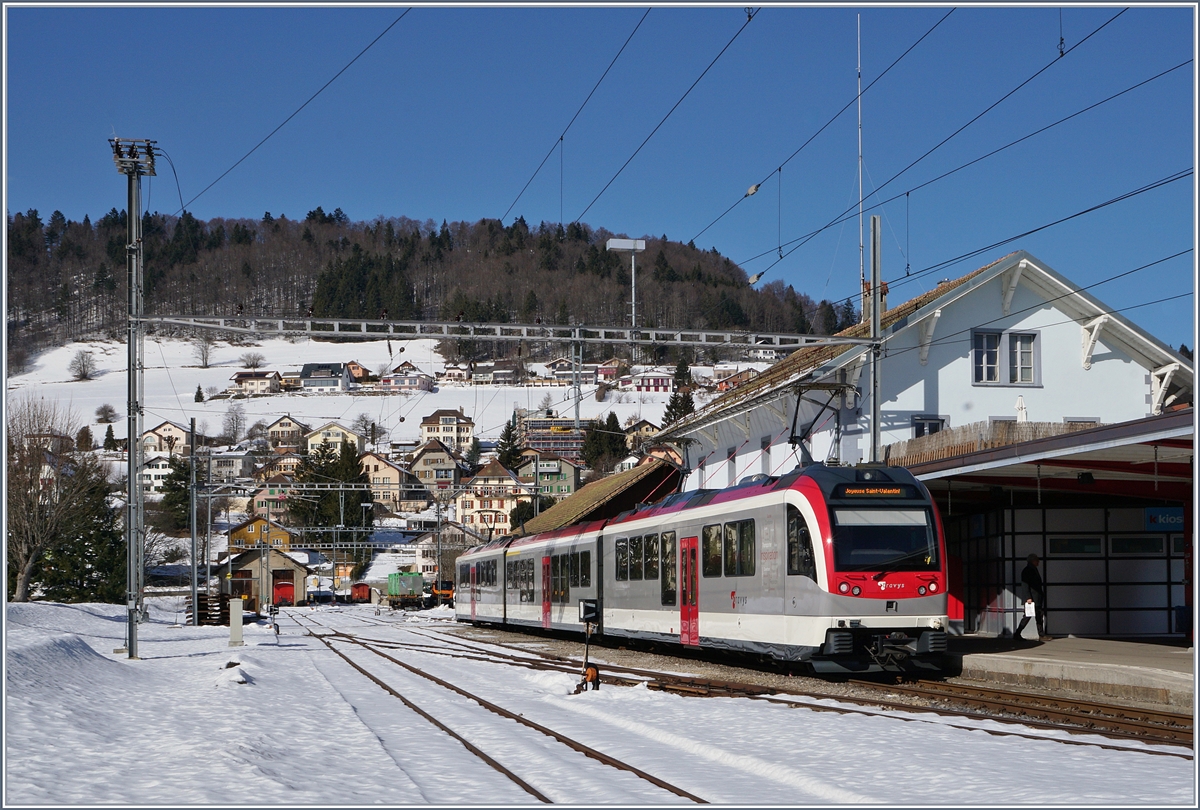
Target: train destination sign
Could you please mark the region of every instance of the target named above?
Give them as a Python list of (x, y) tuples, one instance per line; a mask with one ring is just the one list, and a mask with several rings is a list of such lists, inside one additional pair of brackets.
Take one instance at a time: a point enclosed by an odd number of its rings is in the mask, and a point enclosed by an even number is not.
[(833, 494), (833, 498), (914, 498), (918, 497), (914, 487), (905, 484), (881, 483), (879, 484), (841, 484), (836, 487)]

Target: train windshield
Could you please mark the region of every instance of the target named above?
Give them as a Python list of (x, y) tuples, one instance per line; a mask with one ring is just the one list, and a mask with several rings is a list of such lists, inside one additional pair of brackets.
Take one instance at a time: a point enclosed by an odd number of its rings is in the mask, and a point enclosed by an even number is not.
[(938, 544), (930, 513), (927, 509), (852, 509), (832, 508), (834, 562), (836, 571), (916, 571), (935, 570), (939, 568)]

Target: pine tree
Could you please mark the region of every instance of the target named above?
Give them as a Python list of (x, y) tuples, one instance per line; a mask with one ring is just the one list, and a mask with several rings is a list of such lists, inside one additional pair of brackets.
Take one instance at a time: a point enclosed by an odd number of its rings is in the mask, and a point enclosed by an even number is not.
[(478, 437), (474, 437), (468, 450), (465, 456), (465, 460), (468, 466), (473, 470), (478, 469), (482, 450), (480, 441)]
[(194, 402), (204, 402), (205, 400), (204, 394), (200, 385), (198, 383), (194, 398)]
[(694, 412), (695, 408), (691, 390), (674, 392), (669, 401), (663, 419), (665, 427)]
[(188, 528), (190, 524), (190, 511), (191, 501), (190, 496), (191, 462), (177, 455), (172, 455), (168, 462), (170, 470), (162, 483), (163, 498), (161, 503), (162, 507), (162, 517), (158, 524), (158, 528), (165, 532), (178, 532)]
[(690, 386), (692, 383), (692, 378), (686, 358), (681, 355), (674, 373), (674, 381), (677, 387), (684, 386)]
[(89, 427), (85, 425), (78, 432), (76, 436), (76, 449), (81, 452), (87, 452), (92, 450), (94, 446), (94, 441), (92, 433)]
[(520, 463), (521, 455), (517, 432), (514, 421), (510, 420), (503, 429), (497, 445), (497, 458), (501, 465), (507, 469), (513, 469)]
[(118, 446), (114, 436), (112, 425), (108, 425), (103, 443), (103, 449), (109, 451), (113, 451), (117, 450)]
[(73, 502), (72, 523), (66, 533), (72, 539), (50, 550), (41, 562), (39, 579), (44, 599), (62, 602), (95, 602), (118, 603), (124, 600), (126, 555), (123, 533), (119, 525), (119, 510), (108, 501), (108, 483), (99, 467), (91, 470), (81, 470), (78, 474), (91, 476), (88, 485)]

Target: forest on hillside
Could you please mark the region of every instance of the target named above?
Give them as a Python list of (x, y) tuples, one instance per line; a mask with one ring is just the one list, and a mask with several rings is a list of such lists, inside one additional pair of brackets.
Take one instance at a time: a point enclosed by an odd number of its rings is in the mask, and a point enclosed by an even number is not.
[[(217, 316), (250, 315), (376, 318), (617, 326), (628, 322), (631, 278), (628, 255), (605, 250), (605, 242), (615, 234), (583, 224), (541, 223), (532, 229), (521, 217), (507, 227), (495, 219), (437, 224), (398, 217), (352, 223), (339, 207), (327, 214), (320, 206), (298, 220), (266, 213), (260, 220), (217, 218), (202, 222), (187, 212), (178, 217), (149, 212), (143, 216), (145, 310), (148, 315)], [(127, 311), (125, 254), (126, 214), (114, 208), (98, 220), (69, 221), (57, 210), (44, 223), (37, 210), (8, 215), (7, 314), (9, 373), (19, 372), (36, 352), (74, 339), (123, 336)], [(646, 251), (638, 257), (637, 292), (639, 323), (648, 327), (829, 334), (858, 320), (852, 305), (816, 301), (778, 280), (753, 289), (744, 270), (718, 252), (668, 240), (648, 236)]]

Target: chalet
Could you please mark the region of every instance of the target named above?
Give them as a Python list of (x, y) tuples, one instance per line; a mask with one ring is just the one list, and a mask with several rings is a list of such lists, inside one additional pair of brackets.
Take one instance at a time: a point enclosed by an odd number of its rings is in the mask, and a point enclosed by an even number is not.
[(373, 501), (393, 512), (413, 512), (425, 509), (431, 499), (429, 493), (413, 473), (394, 462), (374, 452), (362, 454), (359, 459), (364, 474), (369, 477)]
[(572, 494), (581, 487), (582, 464), (552, 453), (527, 449), (521, 452), (522, 458), (513, 471), (522, 482), (532, 487), (536, 487), (539, 494), (560, 500)]
[(300, 373), (301, 386), (303, 391), (316, 393), (343, 392), (349, 390), (351, 380), (349, 371), (345, 364), (337, 363), (308, 363), (303, 366)]
[(276, 475), (282, 475), (293, 476), (303, 460), (298, 454), (288, 451), (274, 455), (253, 471), (253, 476), (256, 481), (262, 482)]
[(358, 449), (365, 447), (365, 438), (335, 422), (330, 422), (303, 435), (304, 447), (309, 454), (313, 453), (324, 444), (329, 444), (335, 453), (340, 452), (343, 444), (352, 444), (357, 454)]
[(475, 423), (465, 415), (461, 407), (457, 410), (441, 409), (423, 418), (420, 424), (422, 442), (438, 440), (459, 453), (464, 453), (470, 448), (474, 435)]
[(431, 439), (414, 453), (410, 470), (422, 484), (431, 489), (443, 490), (455, 487), (469, 471), (459, 454), (438, 439)]
[(649, 437), (658, 432), (659, 427), (651, 423), (644, 419), (640, 419), (632, 424), (625, 427), (626, 444), (629, 449), (633, 450), (649, 439)]
[(275, 371), (250, 370), (235, 373), (231, 378), (232, 383), (230, 387), (231, 391), (247, 395), (256, 395), (277, 393), (281, 390), (280, 383), (280, 374)]
[(444, 380), (454, 382), (467, 382), (471, 380), (472, 374), (470, 366), (466, 364), (452, 363), (447, 363), (441, 376)]
[(281, 391), (297, 391), (303, 388), (300, 371), (290, 371), (281, 373), (280, 378), (280, 387)]
[(264, 516), (254, 516), (230, 529), (228, 533), (228, 548), (230, 553), (238, 553), (245, 550), (265, 546), (285, 551), (289, 549), (294, 539), (293, 533), (273, 518), (269, 523)]
[(586, 431), (593, 424), (593, 420), (580, 420), (579, 430), (575, 430), (575, 422), (573, 417), (559, 415), (553, 410), (529, 410), (516, 408), (518, 442), (522, 447), (574, 460), (580, 459)]
[(405, 362), (389, 373), (382, 376), (376, 385), (374, 390), (388, 392), (417, 392), (421, 391), (432, 392), (434, 387), (434, 378), (420, 371), (409, 362)]
[(493, 460), (470, 479), (463, 482), (463, 489), (455, 500), (457, 519), (465, 526), (479, 531), (487, 530), (489, 534), (502, 535), (510, 532), (510, 514), (519, 502), (531, 500), (529, 486), (520, 481), (514, 473), (501, 465), (498, 460)]
[(614, 383), (620, 375), (621, 368), (625, 364), (617, 358), (612, 358), (597, 365), (596, 375), (599, 381), (606, 382), (610, 384)]
[(286, 447), (298, 449), (301, 445), (303, 436), (311, 430), (309, 426), (293, 417), (289, 414), (279, 418), (266, 427), (268, 440), (272, 448)]

